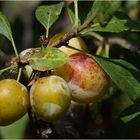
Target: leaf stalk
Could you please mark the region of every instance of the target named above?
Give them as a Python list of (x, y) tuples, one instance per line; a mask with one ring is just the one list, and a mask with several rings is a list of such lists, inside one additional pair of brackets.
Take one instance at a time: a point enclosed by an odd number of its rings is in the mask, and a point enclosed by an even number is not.
[(22, 68), (19, 68), (18, 71), (17, 81), (19, 81), (21, 76), (22, 70)]
[(16, 56), (18, 58), (19, 57), (18, 52), (16, 48), (16, 46), (13, 38), (12, 36), (11, 41), (12, 45)]
[(79, 23), (78, 10), (78, 0), (74, 0), (74, 4), (75, 12), (75, 25), (76, 29), (77, 29), (79, 24), (78, 21)]

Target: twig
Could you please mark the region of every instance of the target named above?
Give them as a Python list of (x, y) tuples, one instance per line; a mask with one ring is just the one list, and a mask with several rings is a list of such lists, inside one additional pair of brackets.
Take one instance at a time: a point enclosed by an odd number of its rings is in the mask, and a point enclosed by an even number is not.
[(132, 44), (126, 40), (122, 38), (118, 37), (109, 37), (107, 40), (107, 41), (110, 45), (114, 45), (115, 44), (123, 47), (134, 51), (140, 51), (140, 48), (139, 47)]
[(12, 65), (8, 67), (0, 70), (0, 75), (4, 72), (5, 72), (13, 68), (17, 67), (17, 65)]
[(68, 39), (69, 40), (77, 34), (73, 32), (71, 33), (69, 32), (65, 34), (62, 39), (59, 40), (48, 46), (50, 48), (54, 47), (58, 48), (67, 43)]
[(102, 42), (104, 41), (104, 38), (99, 34), (95, 32), (86, 32), (88, 33), (84, 32), (80, 32), (81, 35), (84, 36), (91, 36)]
[(48, 37), (44, 35), (41, 35), (39, 39), (41, 43), (41, 46), (42, 48), (46, 48), (48, 44)]

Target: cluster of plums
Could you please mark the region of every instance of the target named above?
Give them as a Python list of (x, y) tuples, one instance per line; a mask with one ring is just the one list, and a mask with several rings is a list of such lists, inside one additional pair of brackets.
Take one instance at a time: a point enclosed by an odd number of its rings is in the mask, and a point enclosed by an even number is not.
[[(6, 125), (10, 124), (14, 122), (23, 116), (28, 110), (30, 105), (38, 118), (42, 120), (47, 122), (51, 122), (55, 121), (64, 115), (67, 111), (69, 107), (72, 100), (81, 103), (89, 103), (97, 100), (101, 98), (105, 93), (108, 87), (109, 83), (109, 78), (103, 70), (97, 63), (97, 62), (84, 53), (63, 46), (59, 48), (69, 55), (69, 61), (65, 64), (61, 66), (56, 69), (52, 70), (52, 75), (46, 77), (42, 77), (36, 80), (36, 81), (31, 87), (29, 92), (25, 86), (13, 79), (6, 79), (0, 81), (0, 125)], [(73, 38), (69, 41), (69, 45), (78, 49), (86, 51), (86, 45), (80, 37), (75, 37), (77, 38)], [(55, 38), (59, 37), (59, 36), (64, 34), (58, 34)], [(51, 41), (53, 41), (53, 37), (52, 39)]]

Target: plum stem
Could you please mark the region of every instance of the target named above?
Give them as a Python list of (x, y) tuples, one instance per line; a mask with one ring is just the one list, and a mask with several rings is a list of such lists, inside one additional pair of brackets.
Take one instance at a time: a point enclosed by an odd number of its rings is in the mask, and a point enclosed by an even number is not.
[(11, 41), (15, 54), (17, 58), (19, 57), (18, 52), (16, 48), (16, 46), (13, 38), (12, 37)]
[(96, 52), (96, 55), (100, 55), (103, 49), (103, 46), (99, 46)]
[(22, 68), (19, 68), (18, 71), (17, 81), (19, 81), (21, 76)]
[(110, 45), (108, 43), (106, 44), (105, 45), (105, 57), (109, 58)]
[(76, 29), (78, 28), (78, 23), (79, 19), (78, 14), (78, 0), (74, 0), (74, 4), (75, 12), (75, 25), (73, 25), (77, 28)]
[(16, 65), (12, 65), (8, 67), (0, 70), (0, 75), (5, 72), (18, 66)]

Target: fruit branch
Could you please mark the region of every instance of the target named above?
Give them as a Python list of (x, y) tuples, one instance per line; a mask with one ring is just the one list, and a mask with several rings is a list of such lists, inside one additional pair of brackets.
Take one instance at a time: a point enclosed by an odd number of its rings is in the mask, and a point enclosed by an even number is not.
[(107, 41), (110, 45), (114, 45), (115, 44), (123, 47), (127, 49), (129, 49), (135, 51), (140, 51), (139, 47), (132, 44), (126, 40), (122, 38), (118, 37), (109, 37), (107, 40)]
[(49, 46), (48, 47), (50, 48), (54, 47), (58, 48), (65, 44), (68, 44), (66, 42), (75, 36), (76, 36), (76, 33), (74, 32), (71, 33), (69, 32), (65, 34), (61, 40), (56, 41), (56, 42)]
[(94, 40), (94, 42), (98, 48), (100, 48), (97, 52), (97, 55), (101, 50), (101, 48), (100, 47), (104, 45), (102, 44), (106, 44), (106, 43), (110, 45), (110, 47), (113, 45), (118, 45), (124, 48), (129, 49), (133, 51), (140, 51), (140, 48), (139, 47), (134, 45), (126, 40), (126, 39), (118, 37), (111, 37), (105, 38), (103, 37), (99, 34), (95, 32), (86, 32), (88, 33), (84, 32), (81, 32), (81, 35), (84, 36), (91, 36), (97, 39), (98, 40)]
[(88, 33), (84, 32), (80, 32), (81, 35), (86, 36), (91, 36), (95, 38), (101, 42), (105, 41), (104, 40), (104, 37), (103, 37), (99, 34), (95, 32), (86, 32)]

